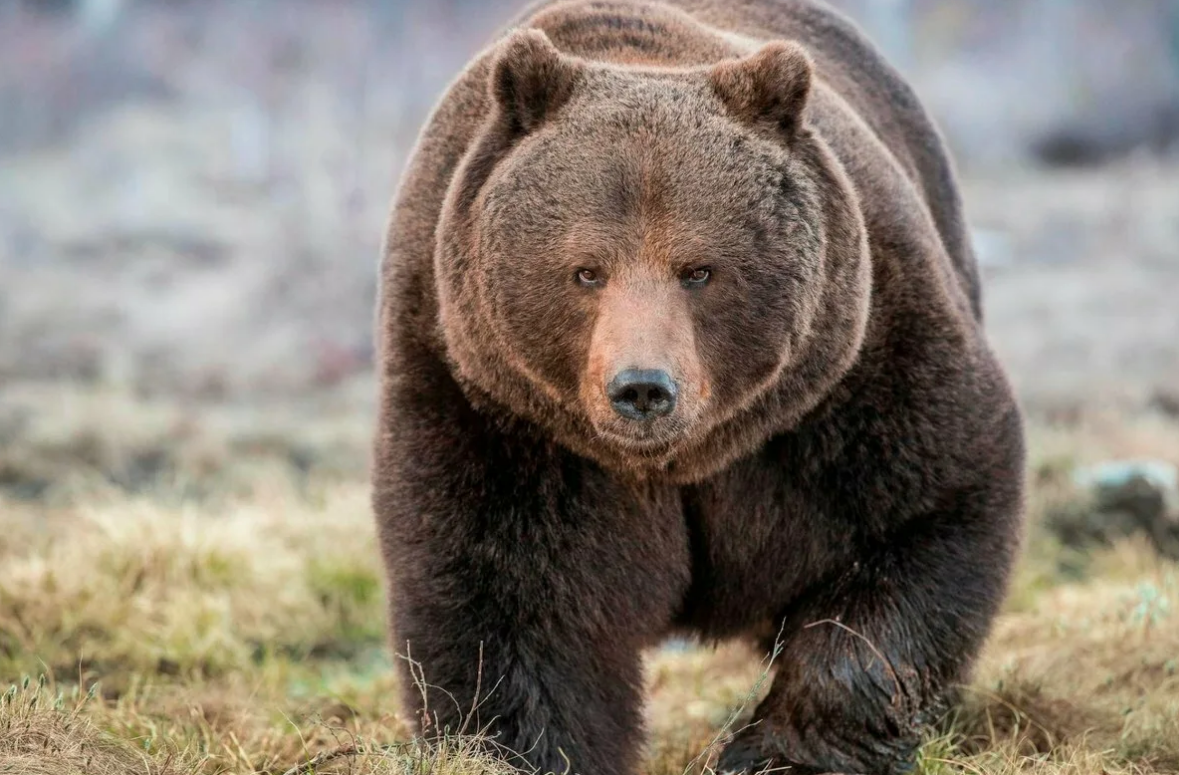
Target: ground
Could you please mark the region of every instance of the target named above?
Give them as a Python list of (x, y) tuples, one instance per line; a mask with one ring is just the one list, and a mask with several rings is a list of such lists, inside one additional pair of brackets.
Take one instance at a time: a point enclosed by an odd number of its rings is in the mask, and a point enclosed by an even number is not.
[[(6, 528), (0, 538), (0, 682), (14, 684), (0, 705), (0, 773), (283, 773), (305, 762), (316, 762), (305, 772), (438, 773), (496, 772), (458, 738), (443, 751), (411, 743), (397, 709), (390, 650), (384, 640), (383, 591), (362, 463), (368, 416), (355, 408), (371, 390), (367, 376), (343, 385), (334, 399), (243, 410), (231, 403), (148, 400), (113, 389), (34, 383), (6, 390), (0, 420), (0, 504)], [(1132, 419), (1095, 413), (1031, 426), (1031, 523), (1025, 556), (1004, 613), (956, 714), (931, 731), (920, 760), (921, 773), (1066, 773), (1179, 772), (1179, 565), (1159, 557), (1143, 535), (1084, 551), (1062, 545), (1044, 525), (1055, 513), (1092, 505), (1071, 475), (1078, 465), (1131, 455), (1179, 461), (1179, 421), (1158, 411)], [(741, 648), (675, 644), (648, 657), (650, 744), (645, 772), (662, 775), (705, 769), (727, 733), (739, 728), (765, 682), (767, 662)]]

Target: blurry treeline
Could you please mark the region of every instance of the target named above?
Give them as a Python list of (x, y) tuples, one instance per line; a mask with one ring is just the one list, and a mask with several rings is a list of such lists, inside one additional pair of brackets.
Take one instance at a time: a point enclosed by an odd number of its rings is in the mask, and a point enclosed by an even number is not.
[[(514, 0), (0, 0), (0, 385), (6, 379), (70, 379), (197, 395), (248, 392), (264, 395), (338, 382), (370, 364), (375, 268), (383, 221), (401, 164), (425, 116), (448, 81), (523, 4)], [(940, 122), (966, 175), (1173, 153), (1179, 131), (1179, 0), (839, 0), (910, 78)], [(1037, 253), (1044, 242), (1118, 247), (1109, 257), (1155, 255), (1137, 243), (1174, 245), (1164, 200), (1153, 197), (1127, 214), (1111, 208), (1111, 189), (1097, 180), (1091, 202), (1064, 226), (1027, 210), (1043, 198), (1031, 185), (1007, 208), (1010, 190), (972, 199), (973, 213), (1002, 212), (992, 223), (1013, 222), (999, 262)], [(1047, 252), (1081, 256), (1076, 246)]]
[[(278, 119), (297, 82), (315, 80), (330, 85), (359, 118), (371, 119), (368, 109), (416, 125), (439, 90), (496, 26), (524, 4), (511, 0), (0, 0), (0, 152), (58, 140), (103, 108), (127, 99), (232, 99), (257, 112), (259, 124)], [(1175, 0), (832, 0), (859, 21), (917, 85), (966, 160), (1017, 160), (1029, 155), (1052, 162), (1088, 161), (1140, 147), (1168, 148), (1179, 134), (1179, 3)], [(259, 158), (243, 158), (245, 167), (257, 168)], [(242, 131), (264, 137), (265, 127)]]

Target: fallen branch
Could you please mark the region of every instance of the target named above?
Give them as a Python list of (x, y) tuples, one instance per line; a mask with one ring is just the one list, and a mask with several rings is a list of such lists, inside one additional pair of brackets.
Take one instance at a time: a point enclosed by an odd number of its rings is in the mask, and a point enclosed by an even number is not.
[(283, 775), (305, 775), (313, 772), (322, 765), (337, 759), (359, 756), (369, 755), (378, 751), (388, 750), (386, 746), (382, 746), (376, 749), (369, 748), (363, 745), (353, 744), (338, 748), (334, 750), (321, 752), (309, 760), (286, 771)]

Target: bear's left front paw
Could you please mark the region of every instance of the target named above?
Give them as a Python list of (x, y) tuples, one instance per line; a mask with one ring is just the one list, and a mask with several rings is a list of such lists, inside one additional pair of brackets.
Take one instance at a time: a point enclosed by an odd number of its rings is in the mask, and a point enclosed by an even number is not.
[(820, 775), (820, 771), (798, 766), (778, 756), (768, 756), (761, 746), (752, 740), (739, 737), (726, 746), (720, 757), (715, 769), (718, 775), (757, 775), (784, 772), (794, 775)]
[(750, 729), (739, 735), (724, 748), (715, 769), (717, 775), (774, 775), (778, 773), (785, 775), (857, 775), (853, 773), (843, 773), (799, 763), (777, 751), (772, 735)]

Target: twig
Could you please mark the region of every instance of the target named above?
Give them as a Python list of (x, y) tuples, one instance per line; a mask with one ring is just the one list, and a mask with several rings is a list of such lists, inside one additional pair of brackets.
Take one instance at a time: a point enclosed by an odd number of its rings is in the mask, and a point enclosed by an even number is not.
[(707, 761), (726, 740), (756, 725), (758, 721), (753, 721), (736, 730), (733, 727), (737, 719), (754, 700), (760, 692), (768, 678), (775, 662), (783, 649), (782, 636), (785, 625), (784, 620), (775, 640), (765, 667), (752, 688), (741, 701), (738, 706), (734, 708), (720, 729), (702, 751), (687, 764), (682, 775), (688, 775), (702, 760)]
[(877, 657), (888, 672), (898, 691), (905, 694), (905, 688), (899, 679), (891, 662), (879, 650), (870, 639), (840, 621), (833, 619), (824, 619), (804, 625), (804, 629), (808, 629), (825, 624), (831, 624), (862, 640)]
[(303, 775), (314, 772), (317, 768), (326, 763), (341, 758), (366, 755), (374, 752), (359, 744), (353, 744), (330, 751), (321, 752), (309, 760), (286, 771), (283, 775)]

